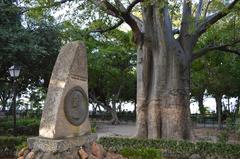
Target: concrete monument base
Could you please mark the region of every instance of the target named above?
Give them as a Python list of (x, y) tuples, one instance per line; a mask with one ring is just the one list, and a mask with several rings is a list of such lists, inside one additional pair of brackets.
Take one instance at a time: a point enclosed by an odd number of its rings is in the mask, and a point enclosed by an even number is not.
[[(83, 146), (85, 150), (87, 150), (91, 151), (91, 144), (97, 140), (97, 135), (95, 134), (87, 134), (81, 136), (75, 137), (56, 139), (52, 139), (40, 137), (36, 137), (28, 138), (27, 143), (28, 141), (28, 147), (30, 151), (28, 153), (24, 158), (27, 159), (63, 159), (67, 158), (76, 159), (80, 159), (79, 151)], [(87, 152), (90, 153), (92, 152)]]
[(82, 146), (87, 143), (91, 143), (97, 140), (97, 135), (95, 134), (86, 134), (88, 135), (84, 135), (76, 137), (67, 138), (55, 139), (51, 139), (39, 137), (28, 138), (27, 140), (29, 148), (35, 151), (40, 151), (38, 150), (45, 152), (53, 152), (53, 153), (66, 151), (72, 148), (78, 147), (78, 148)]

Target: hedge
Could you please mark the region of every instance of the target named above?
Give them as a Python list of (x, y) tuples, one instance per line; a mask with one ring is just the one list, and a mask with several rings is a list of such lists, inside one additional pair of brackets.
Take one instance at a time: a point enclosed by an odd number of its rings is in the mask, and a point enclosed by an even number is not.
[(17, 151), (21, 149), (24, 146), (22, 145), (26, 145), (26, 141), (27, 141), (26, 137), (20, 137), (4, 136), (0, 136), (0, 158), (14, 157)]
[[(37, 136), (38, 134), (39, 127), (40, 123), (40, 119), (34, 118), (32, 119), (18, 119), (16, 123), (17, 127), (16, 132), (18, 136), (27, 135), (33, 136)], [(12, 134), (13, 122), (12, 120), (2, 120), (4, 121), (0, 121), (0, 135), (3, 135), (1, 136)]]
[(125, 138), (103, 137), (99, 139), (99, 143), (102, 144), (105, 149), (119, 153), (121, 152), (121, 150), (130, 148), (135, 149), (151, 148), (156, 149), (160, 149), (162, 152), (164, 156), (174, 156), (183, 158), (187, 158), (194, 154), (199, 154), (202, 158), (206, 158), (210, 156), (219, 156), (222, 158), (240, 158), (240, 144), (215, 143), (203, 142), (199, 142), (193, 143), (189, 141), (182, 141), (166, 140), (158, 139), (160, 140), (147, 139), (143, 139), (131, 138), (133, 139)]

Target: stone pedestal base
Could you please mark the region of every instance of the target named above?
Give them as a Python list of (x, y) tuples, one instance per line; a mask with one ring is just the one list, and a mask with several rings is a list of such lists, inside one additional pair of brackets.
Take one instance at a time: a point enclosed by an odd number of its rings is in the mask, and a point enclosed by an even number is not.
[(27, 140), (30, 151), (24, 158), (27, 159), (80, 159), (79, 150), (83, 147), (90, 150), (91, 149), (90, 147), (93, 142), (97, 140), (97, 135), (95, 134), (88, 134), (82, 136), (69, 138), (59, 139), (50, 139), (39, 137), (28, 138), (28, 140)]

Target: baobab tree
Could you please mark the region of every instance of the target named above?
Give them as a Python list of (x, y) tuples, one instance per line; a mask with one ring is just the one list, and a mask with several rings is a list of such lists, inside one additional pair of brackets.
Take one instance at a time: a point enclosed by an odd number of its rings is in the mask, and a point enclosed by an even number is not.
[[(120, 19), (120, 21), (117, 25), (124, 21), (131, 27), (134, 36), (133, 40), (137, 44), (138, 48), (137, 77), (137, 136), (147, 138), (164, 138), (187, 139), (191, 137), (189, 99), (190, 75), (191, 62), (207, 53), (208, 51), (216, 49), (223, 51), (227, 50), (240, 54), (234, 50), (230, 50), (230, 46), (239, 42), (239, 40), (223, 45), (214, 45), (194, 51), (196, 45), (200, 36), (219, 20), (231, 12), (231, 11), (238, 2), (238, 0), (235, 0), (223, 9), (208, 16), (207, 11), (211, 1), (207, 5), (203, 13), (203, 1), (199, 0), (197, 11), (193, 14), (192, 9), (193, 5), (191, 0), (184, 0), (182, 8), (182, 12), (181, 25), (179, 30), (173, 30), (172, 23), (169, 12), (169, 6), (166, 1), (159, 1), (155, 0), (149, 1), (139, 0), (135, 0), (126, 7), (121, 1), (115, 0), (113, 4), (106, 0), (97, 1), (108, 13)], [(130, 12), (137, 3), (142, 3), (141, 6), (142, 19), (135, 16)], [(174, 34), (180, 34), (177, 36)]]
[[(226, 51), (231, 52), (236, 54), (240, 54), (237, 50), (232, 50), (231, 46), (240, 42), (240, 38), (234, 41), (219, 45), (213, 44), (197, 50), (195, 50), (196, 44), (203, 33), (207, 32), (210, 27), (234, 10), (240, 0), (234, 0), (223, 8), (208, 14), (213, 1), (207, 1), (199, 0), (198, 3), (191, 0), (183, 0), (183, 2), (167, 0), (91, 0), (84, 1), (82, 0), (76, 0), (73, 4), (83, 4), (90, 3), (96, 7), (100, 7), (110, 18), (117, 18), (118, 20), (115, 24), (107, 28), (95, 30), (101, 33), (116, 28), (125, 22), (129, 25), (133, 33), (133, 40), (137, 47), (138, 52), (137, 55), (137, 136), (144, 138), (162, 138), (185, 139), (189, 139), (191, 135), (189, 101), (190, 77), (191, 62), (196, 59), (204, 55), (208, 52), (213, 50)], [(173, 28), (173, 20), (170, 13), (170, 7), (172, 3), (180, 3), (179, 10), (181, 11), (180, 24), (179, 28)], [(54, 4), (60, 4), (73, 0), (60, 0)], [(140, 16), (137, 16), (133, 10), (139, 8)]]

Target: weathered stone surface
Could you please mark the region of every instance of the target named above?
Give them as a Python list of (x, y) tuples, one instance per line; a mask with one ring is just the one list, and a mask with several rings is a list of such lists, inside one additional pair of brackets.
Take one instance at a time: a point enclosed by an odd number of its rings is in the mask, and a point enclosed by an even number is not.
[(81, 156), (81, 159), (87, 159), (89, 156), (87, 152), (85, 152), (85, 151), (82, 147), (79, 151), (79, 155)]
[(23, 156), (25, 151), (28, 151), (28, 147), (25, 147), (21, 149), (18, 153), (18, 157), (19, 157)]
[(86, 52), (84, 44), (80, 42), (72, 42), (72, 43), (65, 45), (61, 50), (54, 67), (49, 85), (47, 96), (41, 120), (39, 132), (39, 137), (28, 138), (28, 149), (23, 152), (27, 152), (28, 159), (32, 159), (32, 156), (37, 159), (80, 159), (79, 151), (82, 146), (87, 154), (91, 154), (90, 145), (97, 139), (97, 135), (91, 133), (90, 123), (88, 117), (88, 85), (87, 62)]
[(95, 134), (86, 134), (81, 136), (68, 138), (58, 139), (50, 139), (39, 137), (28, 138), (28, 142), (29, 148), (35, 150), (33, 151), (51, 152), (55, 153), (56, 152), (62, 152), (66, 151), (70, 149), (74, 149), (74, 148), (83, 146), (84, 144), (89, 143), (96, 141), (97, 137), (97, 135)]
[(23, 155), (24, 159), (28, 154), (30, 151), (29, 149), (28, 149), (24, 151)]
[[(87, 117), (79, 117), (79, 119), (74, 117), (71, 119), (75, 118), (75, 120), (72, 120), (66, 117), (66, 112), (64, 112), (64, 107), (67, 94), (74, 88), (77, 87), (81, 88), (88, 97), (88, 86), (87, 59), (86, 50), (84, 44), (80, 42), (73, 42), (64, 46), (61, 50), (54, 67), (49, 85), (47, 96), (45, 103), (44, 109), (42, 115), (40, 127), (39, 134), (42, 137), (54, 139), (79, 136), (86, 134), (90, 132), (90, 125), (88, 117), (84, 111), (82, 115)], [(75, 106), (80, 107), (85, 104), (79, 103)], [(80, 102), (77, 99), (76, 102)], [(71, 109), (70, 107), (66, 109)], [(69, 118), (69, 113), (67, 115)], [(74, 115), (78, 115), (78, 113)]]
[(105, 153), (105, 151), (103, 147), (101, 146), (103, 145), (100, 145), (94, 142), (92, 145), (92, 154), (98, 159), (102, 159), (104, 157)]
[(34, 157), (35, 153), (33, 151), (29, 152), (26, 156), (25, 159), (34, 159)]

